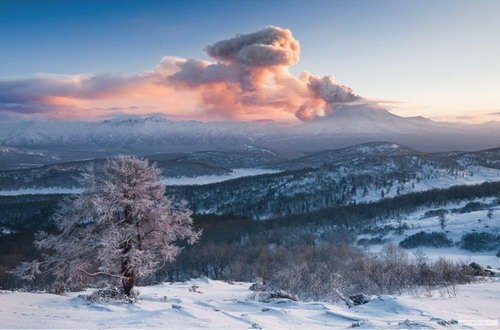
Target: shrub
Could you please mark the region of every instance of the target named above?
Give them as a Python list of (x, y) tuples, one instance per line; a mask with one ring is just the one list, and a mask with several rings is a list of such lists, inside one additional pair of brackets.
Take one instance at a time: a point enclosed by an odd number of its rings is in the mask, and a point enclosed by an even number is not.
[(447, 247), (452, 245), (453, 243), (446, 235), (445, 233), (437, 232), (433, 232), (429, 233), (421, 231), (422, 232), (417, 233), (406, 238), (398, 244), (404, 248), (414, 248), (423, 246), (430, 247)]
[(470, 202), (465, 205), (465, 206), (458, 210), (460, 214), (461, 213), (467, 213), (478, 210), (484, 209), (486, 206), (487, 205), (479, 202)]
[(270, 288), (279, 288), (298, 295), (301, 300), (340, 301), (352, 295), (362, 293), (366, 295), (411, 292), (417, 293), (421, 290), (431, 290), (435, 288), (447, 288), (452, 292), (455, 284), (470, 283), (475, 279), (470, 267), (465, 267), (461, 264), (442, 259), (433, 262), (411, 259), (404, 250), (394, 245), (386, 245), (376, 258), (351, 246), (330, 246), (305, 247), (300, 250), (291, 251), (293, 257), (288, 258), (282, 266), (276, 269), (269, 279), (268, 284)]
[(445, 209), (437, 209), (435, 210), (431, 210), (427, 211), (424, 215), (424, 218), (428, 218), (432, 217), (439, 216), (442, 214), (446, 214), (449, 213), (449, 210)]
[(113, 286), (109, 286), (109, 287), (102, 289), (95, 290), (95, 291), (88, 295), (83, 294), (78, 296), (79, 298), (92, 303), (113, 302), (111, 301), (122, 302), (135, 302), (138, 298), (139, 292), (136, 290), (132, 290), (131, 295), (127, 296), (122, 290), (118, 288)]
[(463, 235), (461, 239), (461, 248), (472, 251), (488, 251), (496, 249), (500, 244), (500, 235), (497, 235), (485, 232), (478, 233), (468, 233)]

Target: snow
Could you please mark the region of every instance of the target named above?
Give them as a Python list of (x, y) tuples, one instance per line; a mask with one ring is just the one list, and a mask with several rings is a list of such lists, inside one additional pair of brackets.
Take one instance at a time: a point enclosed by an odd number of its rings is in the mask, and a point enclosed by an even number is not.
[(0, 238), (3, 235), (8, 235), (16, 232), (16, 231), (9, 228), (4, 227), (0, 226)]
[[(109, 328), (232, 329), (262, 328), (267, 329), (292, 329), (347, 328), (357, 324), (366, 329), (377, 328), (440, 328), (439, 322), (455, 323), (459, 327), (468, 326), (479, 329), (498, 328), (498, 297), (500, 297), (500, 282), (496, 281), (458, 286), (457, 296), (450, 296), (434, 291), (429, 295), (415, 297), (411, 295), (393, 296), (388, 295), (376, 297), (367, 304), (349, 309), (345, 306), (318, 302), (297, 302), (281, 299), (266, 303), (252, 299), (252, 293), (248, 288), (250, 283), (229, 283), (204, 279), (198, 279), (182, 283), (164, 283), (152, 286), (137, 288), (141, 293), (139, 302), (132, 304), (115, 302), (111, 303), (89, 303), (77, 297), (81, 292), (62, 296), (44, 293), (33, 293), (4, 291), (0, 292), (0, 328)], [(194, 284), (199, 286), (200, 293), (190, 292), (189, 288)]]
[(360, 141), (384, 141), (389, 140), (429, 151), (460, 150), (474, 150), (498, 147), (500, 139), (500, 124), (496, 122), (480, 125), (468, 125), (457, 123), (445, 123), (417, 117), (399, 117), (385, 110), (375, 110), (365, 106), (355, 105), (345, 105), (324, 119), (292, 125), (270, 121), (224, 121), (220, 122), (176, 121), (158, 116), (138, 116), (126, 118), (115, 118), (99, 121), (66, 121), (37, 119), (33, 120), (8, 120), (0, 121), (0, 145), (7, 147), (29, 148), (35, 150), (60, 148), (61, 145), (68, 149), (81, 148), (100, 148), (120, 151), (124, 147), (139, 150), (147, 148), (154, 152), (204, 150), (222, 148), (244, 147), (250, 143), (255, 145), (299, 151), (322, 150), (333, 146), (340, 147), (351, 145)]
[(479, 166), (470, 166), (465, 170), (453, 175), (449, 173), (446, 169), (434, 168), (425, 165), (422, 171), (422, 175), (431, 171), (434, 173), (431, 176), (422, 178), (419, 180), (412, 179), (405, 183), (395, 182), (388, 192), (386, 187), (375, 189), (373, 186), (365, 197), (362, 191), (358, 191), (354, 199), (357, 203), (377, 201), (381, 199), (381, 191), (384, 190), (384, 197), (389, 198), (398, 196), (397, 189), (399, 185), (401, 195), (408, 193), (420, 192), (435, 189), (444, 189), (458, 185), (474, 185), (486, 182), (495, 182), (500, 181), (500, 171), (496, 169)]
[[(241, 168), (237, 169), (233, 169), (230, 173), (222, 175), (207, 175), (191, 177), (164, 177), (161, 181), (168, 186), (195, 185), (203, 185), (221, 182), (237, 178), (267, 174), (278, 173), (278, 170), (253, 168), (252, 168)], [(0, 190), (0, 196), (38, 195), (55, 194), (80, 194), (84, 189), (79, 188), (49, 187), (44, 188), (25, 188), (13, 190)]]
[(25, 188), (13, 190), (0, 190), (0, 196), (9, 196), (32, 195), (37, 195), (58, 194), (79, 194), (84, 190), (80, 188), (74, 188), (52, 187), (48, 187), (46, 188)]
[(168, 186), (191, 185), (202, 185), (221, 182), (233, 179), (244, 177), (261, 175), (266, 174), (270, 174), (277, 173), (280, 171), (271, 169), (247, 168), (240, 168), (238, 169), (232, 169), (230, 173), (221, 175), (207, 175), (192, 177), (167, 177), (163, 179), (163, 183), (167, 184)]
[(11, 147), (0, 146), (0, 153), (13, 153), (29, 155), (43, 156), (47, 156), (47, 154), (43, 152), (33, 151), (35, 150), (23, 149)]
[[(464, 213), (450, 213), (446, 214), (446, 225), (444, 231), (440, 226), (438, 216), (428, 217), (424, 216), (425, 212), (438, 209), (456, 209), (464, 207), (469, 201), (463, 201), (459, 203), (450, 203), (446, 205), (438, 207), (426, 207), (403, 217), (398, 217), (402, 222), (407, 224), (409, 228), (400, 235), (393, 232), (383, 237), (389, 241), (387, 242), (397, 244), (407, 237), (415, 234), (421, 231), (430, 232), (445, 232), (448, 238), (452, 240), (455, 244), (454, 246), (437, 248), (431, 247), (419, 247), (418, 249), (425, 253), (429, 259), (434, 260), (442, 257), (456, 261), (464, 261), (468, 263), (473, 261), (485, 266), (490, 266), (496, 268), (500, 268), (500, 258), (495, 255), (499, 250), (485, 251), (476, 251), (474, 252), (462, 249), (458, 245), (462, 236), (467, 233), (476, 232), (500, 233), (500, 206), (489, 207), (487, 206), (482, 209)], [(379, 226), (392, 225), (394, 228), (398, 226), (397, 218), (381, 222)], [(493, 197), (473, 200), (487, 205), (495, 201)], [(371, 252), (377, 253), (382, 249), (382, 245), (371, 245), (368, 247)], [(493, 211), (491, 219), (486, 216), (489, 209)], [(368, 237), (372, 237), (377, 235), (361, 235), (357, 238)], [(411, 253), (416, 252), (417, 249), (406, 249)]]

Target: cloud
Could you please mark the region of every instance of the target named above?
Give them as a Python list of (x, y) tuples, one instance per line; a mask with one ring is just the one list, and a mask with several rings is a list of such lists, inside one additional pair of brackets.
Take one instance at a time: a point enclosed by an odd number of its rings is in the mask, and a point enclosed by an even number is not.
[(298, 41), (294, 39), (290, 30), (271, 26), (260, 31), (249, 34), (239, 35), (231, 39), (219, 41), (212, 45), (206, 47), (205, 50), (209, 56), (219, 61), (226, 63), (235, 63), (246, 66), (253, 67), (288, 66), (294, 65), (299, 61), (300, 51), (300, 46)]
[(337, 105), (361, 100), (349, 87), (337, 84), (332, 76), (317, 76), (305, 71), (298, 78), (292, 75), (288, 69), (300, 61), (300, 46), (290, 30), (273, 26), (269, 26), (259, 31), (216, 42), (204, 49), (213, 61), (204, 61), (174, 57), (165, 57), (154, 69), (135, 75), (127, 76), (105, 75), (41, 76), (30, 79), (0, 81), (0, 112), (43, 113), (49, 116), (66, 118), (105, 115), (112, 108), (126, 109), (133, 106), (136, 112), (146, 111), (147, 107), (163, 108), (163, 112), (180, 117), (212, 120), (223, 119), (279, 119), (290, 120), (294, 117), (304, 120), (313, 120), (318, 117), (327, 116), (336, 110)]

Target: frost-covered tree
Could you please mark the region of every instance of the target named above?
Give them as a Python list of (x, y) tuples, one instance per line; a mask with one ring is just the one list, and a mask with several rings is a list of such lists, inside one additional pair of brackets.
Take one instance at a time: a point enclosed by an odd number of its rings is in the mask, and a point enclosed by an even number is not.
[(79, 196), (63, 203), (53, 218), (59, 230), (57, 236), (39, 232), (34, 245), (43, 252), (43, 259), (23, 263), (15, 270), (16, 274), (25, 279), (33, 279), (38, 273), (51, 273), (59, 280), (73, 287), (111, 281), (121, 283), (124, 293), (129, 296), (137, 279), (151, 274), (168, 262), (173, 260), (180, 251), (179, 242), (184, 241), (192, 245), (198, 240), (200, 233), (195, 231), (192, 226), (192, 213), (185, 203), (174, 205), (171, 199), (164, 195), (165, 186), (160, 180), (160, 171), (155, 165), (149, 166), (147, 160), (125, 156), (107, 161), (101, 173), (88, 173), (88, 188)]

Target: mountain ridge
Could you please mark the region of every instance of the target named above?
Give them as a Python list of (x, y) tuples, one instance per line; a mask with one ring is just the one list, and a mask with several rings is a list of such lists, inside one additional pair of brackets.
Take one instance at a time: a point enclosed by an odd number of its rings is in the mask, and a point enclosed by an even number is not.
[(21, 158), (19, 151), (30, 155), (17, 163), (30, 162), (35, 158), (33, 152), (40, 153), (58, 161), (70, 161), (84, 158), (107, 157), (119, 154), (147, 155), (156, 153), (204, 151), (218, 149), (238, 150), (251, 146), (294, 152), (312, 152), (345, 147), (357, 144), (379, 141), (401, 144), (414, 149), (428, 152), (467, 151), (491, 148), (500, 146), (500, 123), (495, 122), (480, 125), (438, 122), (422, 117), (400, 117), (388, 111), (357, 106), (344, 106), (329, 116), (314, 121), (291, 125), (272, 121), (226, 122), (175, 121), (160, 115), (123, 117), (98, 121), (74, 121), (62, 122), (51, 120), (8, 121), (0, 122), (0, 161), (16, 163), (15, 157)]

